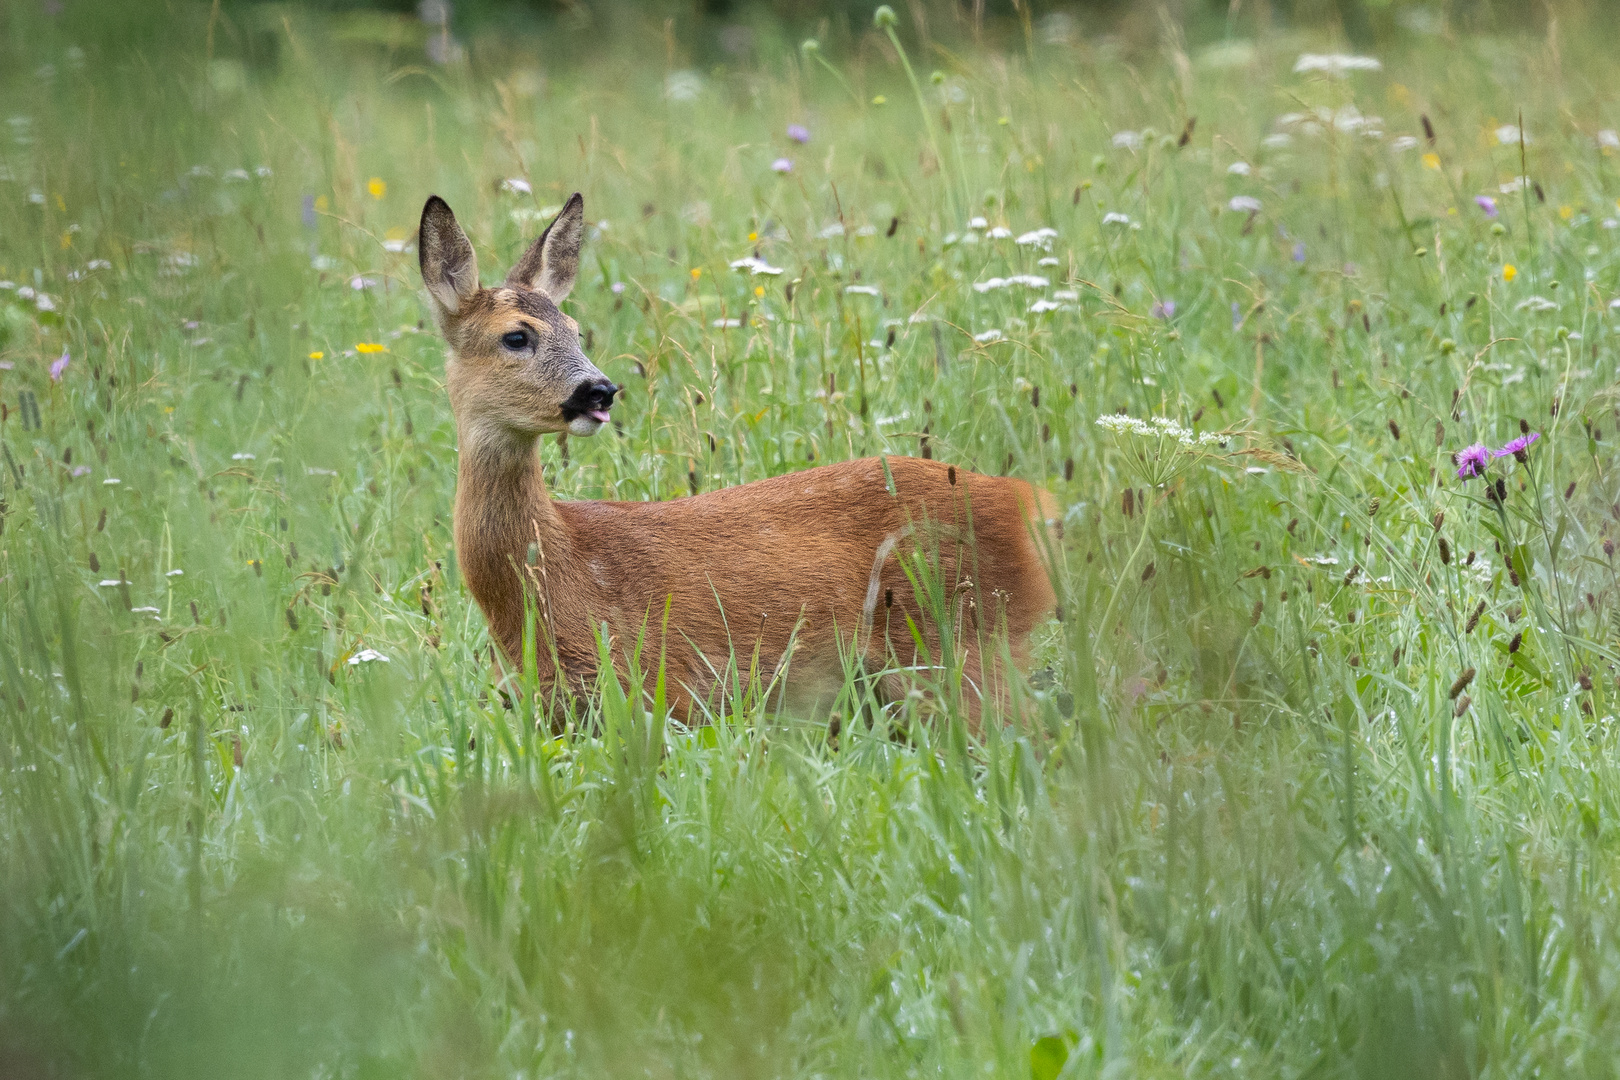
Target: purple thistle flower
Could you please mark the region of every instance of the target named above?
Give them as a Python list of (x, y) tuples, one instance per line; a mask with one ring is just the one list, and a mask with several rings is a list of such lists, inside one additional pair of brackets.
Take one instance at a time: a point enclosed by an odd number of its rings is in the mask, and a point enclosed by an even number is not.
[(807, 144), (810, 140), (810, 133), (808, 129), (802, 125), (798, 124), (791, 124), (787, 126), (786, 133), (791, 140), (800, 144)]
[(1454, 454), (1453, 459), (1457, 467), (1457, 475), (1459, 479), (1467, 479), (1484, 475), (1493, 456), (1491, 451), (1482, 443), (1476, 443)]
[(1295, 263), (1304, 263), (1306, 260), (1306, 247), (1305, 242), (1301, 241), (1295, 243), (1292, 252), (1292, 258)]
[(60, 357), (51, 364), (49, 368), (49, 372), (50, 378), (54, 381), (60, 381), (71, 360), (69, 351), (65, 350)]
[(1527, 462), (1527, 451), (1529, 446), (1540, 438), (1539, 432), (1528, 432), (1510, 441), (1500, 449), (1493, 453), (1496, 458), (1511, 456), (1517, 461), (1522, 464)]
[(772, 164), (771, 169), (775, 172), (783, 174), (790, 173), (793, 169), (793, 162), (789, 159), (784, 157), (776, 159)]
[(1491, 196), (1477, 195), (1474, 200), (1479, 207), (1484, 213), (1487, 218), (1493, 219), (1497, 217), (1498, 211), (1495, 200)]
[(1174, 316), (1176, 305), (1173, 299), (1156, 300), (1151, 309), (1151, 316), (1159, 319), (1168, 320)]

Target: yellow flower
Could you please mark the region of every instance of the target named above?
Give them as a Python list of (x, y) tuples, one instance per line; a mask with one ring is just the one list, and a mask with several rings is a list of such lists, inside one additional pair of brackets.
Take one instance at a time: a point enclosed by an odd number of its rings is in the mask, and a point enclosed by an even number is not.
[(1447, 208), (1447, 212), (1448, 216), (1456, 216), (1458, 213), (1457, 208), (1453, 206)]
[(763, 286), (756, 286), (754, 290), (754, 295), (757, 297), (763, 297), (765, 294), (765, 290)]
[(702, 267), (695, 267), (690, 270), (690, 277), (695, 281), (701, 277), (702, 273)]
[(1558, 212), (1561, 218), (1566, 221), (1572, 218), (1574, 211), (1570, 205), (1565, 204), (1559, 207)]
[(71, 248), (73, 241), (73, 237), (71, 231), (66, 231), (61, 234), (60, 241), (60, 247), (63, 249)]
[(330, 206), (330, 201), (325, 194), (316, 196), (314, 203), (315, 209), (323, 212), (328, 210)]
[(1410, 100), (1410, 93), (1407, 87), (1399, 83), (1392, 83), (1387, 92), (1390, 99), (1399, 104), (1406, 105)]
[(1511, 264), (1505, 264), (1502, 269), (1502, 274), (1504, 282), (1512, 282), (1518, 274), (1515, 266)]
[(872, 104), (876, 106), (881, 106), (886, 104), (886, 96), (880, 94), (873, 97)]
[(751, 231), (748, 235), (748, 241), (752, 243), (758, 241), (758, 235), (757, 231)]
[(372, 354), (386, 352), (387, 348), (383, 344), (362, 342), (356, 344), (355, 348), (358, 353), (365, 354)]
[(308, 358), (312, 360), (319, 360), (324, 359), (324, 351), (313, 351), (308, 354)]
[(385, 181), (378, 177), (372, 177), (367, 184), (367, 189), (370, 195), (376, 200), (380, 200), (386, 195), (387, 185)]
[(1442, 167), (1438, 153), (1430, 152), (1423, 155), (1421, 160), (1424, 166), (1430, 169), (1437, 171)]

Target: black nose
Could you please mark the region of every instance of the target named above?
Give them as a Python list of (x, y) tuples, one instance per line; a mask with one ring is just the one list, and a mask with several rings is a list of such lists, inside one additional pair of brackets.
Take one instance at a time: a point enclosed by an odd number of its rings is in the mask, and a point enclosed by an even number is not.
[(619, 392), (620, 388), (606, 379), (600, 379), (579, 384), (561, 407), (565, 419), (571, 420), (579, 416), (587, 415), (597, 412), (605, 412), (611, 408), (615, 395)]

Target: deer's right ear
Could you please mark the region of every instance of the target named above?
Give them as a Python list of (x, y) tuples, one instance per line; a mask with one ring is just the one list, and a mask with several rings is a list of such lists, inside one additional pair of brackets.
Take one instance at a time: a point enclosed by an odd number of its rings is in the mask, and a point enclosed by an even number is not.
[(426, 200), (421, 219), (418, 246), (421, 275), (430, 294), (445, 314), (454, 314), (479, 288), (478, 270), (475, 253), (469, 240), (459, 225), (449, 205), (434, 194)]

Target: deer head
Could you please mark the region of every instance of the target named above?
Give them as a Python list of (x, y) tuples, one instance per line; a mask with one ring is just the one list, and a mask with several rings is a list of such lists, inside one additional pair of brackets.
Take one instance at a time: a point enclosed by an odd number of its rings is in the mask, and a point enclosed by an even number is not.
[(565, 431), (580, 436), (594, 435), (607, 420), (617, 387), (587, 359), (581, 348), (578, 323), (558, 308), (575, 284), (583, 232), (583, 199), (577, 192), (511, 270), (502, 286), (487, 289), (480, 286), (475, 251), (446, 201), (431, 195), (423, 209), (418, 244), (421, 273), (448, 347), (447, 384), (453, 410), (461, 427), (480, 435), (530, 442), (542, 433)]

